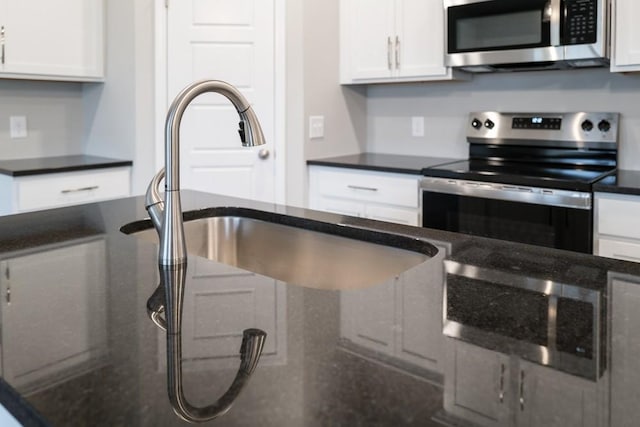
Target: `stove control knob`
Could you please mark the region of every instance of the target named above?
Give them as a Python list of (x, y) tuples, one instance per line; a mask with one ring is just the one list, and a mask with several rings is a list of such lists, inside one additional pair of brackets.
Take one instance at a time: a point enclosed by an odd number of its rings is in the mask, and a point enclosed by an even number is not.
[(493, 129), (495, 125), (495, 123), (489, 119), (488, 119), (484, 121), (484, 126), (489, 129)]
[(606, 120), (601, 120), (598, 124), (598, 129), (602, 132), (607, 132), (610, 130), (611, 126), (610, 122)]
[(590, 120), (586, 120), (582, 122), (581, 126), (584, 131), (587, 132), (591, 131), (593, 128), (593, 124)]
[(478, 130), (479, 129), (482, 127), (482, 123), (479, 119), (475, 118), (474, 118), (471, 123), (471, 126), (476, 129)]

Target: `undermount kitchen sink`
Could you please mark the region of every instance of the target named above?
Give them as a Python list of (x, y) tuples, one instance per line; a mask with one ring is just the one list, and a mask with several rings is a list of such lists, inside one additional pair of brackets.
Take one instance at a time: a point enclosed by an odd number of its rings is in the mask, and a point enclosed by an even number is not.
[[(214, 208), (184, 213), (184, 226), (187, 254), (208, 259), (289, 283), (309, 287), (325, 289), (357, 289), (379, 284), (433, 257), (437, 252), (437, 248), (428, 242), (412, 238), (317, 221), (243, 208)], [(148, 242), (158, 243), (157, 233), (149, 221), (141, 221), (123, 226), (121, 231)]]

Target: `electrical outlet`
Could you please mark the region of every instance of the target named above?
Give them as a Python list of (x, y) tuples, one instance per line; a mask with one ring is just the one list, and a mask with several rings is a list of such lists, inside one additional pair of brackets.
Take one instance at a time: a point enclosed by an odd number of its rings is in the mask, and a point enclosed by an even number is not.
[(27, 121), (26, 116), (10, 116), (10, 138), (26, 138), (28, 134), (27, 129)]
[(309, 139), (318, 139), (324, 137), (324, 116), (309, 116)]
[(423, 137), (425, 132), (424, 125), (424, 117), (420, 116), (413, 116), (412, 119), (411, 123), (412, 129), (412, 136), (415, 137)]

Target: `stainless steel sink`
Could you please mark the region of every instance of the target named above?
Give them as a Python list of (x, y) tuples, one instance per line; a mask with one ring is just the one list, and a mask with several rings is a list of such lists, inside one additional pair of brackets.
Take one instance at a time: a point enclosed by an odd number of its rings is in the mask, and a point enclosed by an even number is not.
[[(431, 258), (438, 250), (431, 244), (415, 239), (405, 238), (409, 243), (418, 244), (419, 248), (412, 250), (385, 245), (382, 237), (387, 234), (372, 232), (377, 243), (304, 228), (238, 215), (224, 215), (185, 220), (184, 227), (188, 254), (205, 258), (293, 284), (322, 289), (357, 289), (379, 284)], [(157, 231), (148, 224), (151, 228), (130, 233), (146, 241), (158, 243)], [(315, 225), (324, 225), (340, 232), (347, 228), (319, 222)], [(401, 236), (388, 235), (396, 246), (401, 245), (398, 240)], [(367, 233), (362, 230), (354, 230), (361, 236)], [(124, 226), (122, 231), (129, 234)]]

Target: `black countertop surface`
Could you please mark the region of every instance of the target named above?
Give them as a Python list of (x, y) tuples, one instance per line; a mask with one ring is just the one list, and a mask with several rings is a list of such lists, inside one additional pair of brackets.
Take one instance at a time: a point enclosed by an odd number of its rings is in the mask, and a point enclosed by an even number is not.
[(49, 157), (7, 160), (0, 160), (0, 174), (17, 177), (22, 176), (67, 172), (83, 170), (115, 167), (132, 165), (132, 161), (107, 158), (103, 157), (83, 155), (71, 155), (67, 156)]
[(410, 156), (374, 153), (363, 153), (359, 154), (319, 159), (308, 160), (306, 164), (313, 165), (328, 166), (377, 171), (399, 173), (414, 174), (421, 175), (422, 169), (433, 166), (440, 165), (460, 160), (461, 159), (430, 157)]
[(640, 195), (640, 171), (630, 170), (622, 170), (618, 169), (615, 174), (609, 176), (594, 184), (593, 191), (633, 195)]
[[(454, 425), (461, 419), (472, 424), (498, 415), (509, 426), (523, 410), (533, 425), (576, 425), (576, 418), (602, 425), (637, 422), (640, 381), (637, 347), (640, 337), (635, 320), (640, 292), (640, 264), (568, 252), (192, 192), (182, 192), (183, 208), (188, 218), (215, 216), (245, 216), (342, 234), (347, 237), (416, 249), (428, 241), (440, 250), (436, 256), (374, 286), (358, 289), (322, 289), (281, 282), (221, 263), (190, 256), (185, 269), (158, 269), (156, 244), (120, 232), (125, 223), (129, 232), (149, 227), (141, 197), (0, 217), (0, 270), (2, 330), (2, 376), (0, 400), (19, 419), (37, 426), (39, 417), (27, 420), (24, 413), (30, 407), (53, 426), (168, 426), (189, 424), (173, 412), (179, 399), (169, 397), (167, 381), (181, 377), (187, 401), (197, 407), (209, 406), (224, 394), (237, 376), (242, 330), (259, 328), (267, 333), (262, 356), (250, 379), (227, 413), (206, 424), (230, 426), (343, 426)], [(552, 319), (558, 342), (533, 354), (519, 344), (531, 331), (550, 330), (546, 319), (534, 321), (520, 313), (547, 299), (552, 313), (566, 313), (564, 302), (588, 297), (596, 302), (595, 340), (578, 361), (557, 352), (562, 343), (578, 341), (585, 336), (584, 321), (562, 323), (560, 314)], [(456, 313), (486, 329), (473, 344), (444, 336), (442, 314), (445, 270), (451, 275), (478, 274), (476, 293), (504, 321), (493, 331), (494, 317), (482, 318), (458, 304)], [(156, 292), (159, 283), (176, 285), (184, 293), (176, 307), (182, 307), (180, 334), (168, 334), (151, 320), (146, 310), (157, 310), (165, 298)], [(526, 378), (531, 381), (521, 388), (526, 395), (526, 412), (517, 403), (518, 378)], [(295, 267), (289, 257), (275, 262), (286, 270)], [(522, 292), (511, 293), (504, 283), (520, 283)], [(182, 356), (180, 375), (176, 374), (176, 353)], [(482, 292), (499, 286), (505, 291), (497, 294)], [(585, 364), (593, 368), (587, 376), (579, 367)], [(498, 383), (508, 392), (499, 400)], [(464, 327), (453, 334), (466, 340)], [(576, 313), (586, 306), (576, 302)]]

